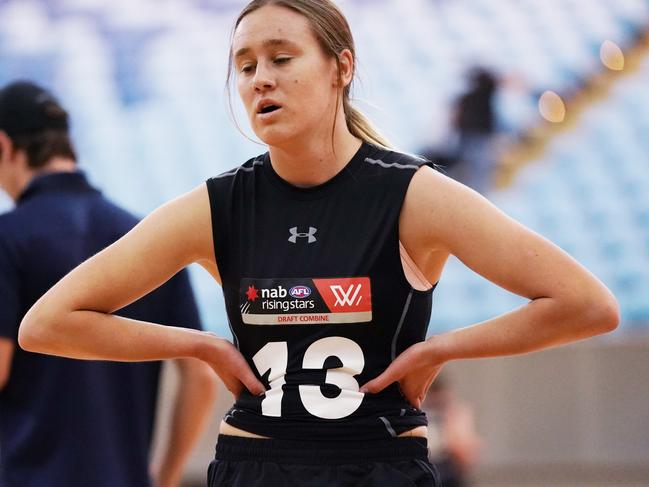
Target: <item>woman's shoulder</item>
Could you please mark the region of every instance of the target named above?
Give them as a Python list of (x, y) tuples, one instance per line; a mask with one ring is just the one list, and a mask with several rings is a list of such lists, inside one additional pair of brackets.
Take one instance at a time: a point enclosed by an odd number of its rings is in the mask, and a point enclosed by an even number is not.
[(263, 153), (247, 160), (247, 161), (240, 165), (232, 168), (208, 179), (209, 181), (226, 180), (233, 178), (239, 175), (248, 173), (249, 174), (254, 173), (255, 170), (263, 165), (268, 153)]

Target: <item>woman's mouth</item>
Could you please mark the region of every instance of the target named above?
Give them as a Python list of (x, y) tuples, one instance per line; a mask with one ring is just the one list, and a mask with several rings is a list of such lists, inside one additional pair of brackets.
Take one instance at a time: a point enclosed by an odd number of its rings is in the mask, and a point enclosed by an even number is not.
[(257, 116), (259, 120), (264, 121), (272, 121), (283, 108), (277, 105), (272, 104), (263, 107), (262, 109), (257, 112)]
[(277, 105), (268, 105), (260, 110), (258, 113), (261, 114), (266, 114), (274, 112), (282, 108)]

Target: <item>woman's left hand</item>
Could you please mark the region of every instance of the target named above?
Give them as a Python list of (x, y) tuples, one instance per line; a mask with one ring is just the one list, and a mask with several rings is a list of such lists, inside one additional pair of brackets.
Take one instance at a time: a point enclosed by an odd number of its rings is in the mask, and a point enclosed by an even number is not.
[(382, 374), (362, 386), (360, 390), (365, 393), (378, 393), (394, 382), (399, 382), (400, 389), (410, 403), (419, 410), (430, 386), (439, 373), (444, 364), (435, 358), (431, 341), (423, 341), (413, 345), (399, 355)]

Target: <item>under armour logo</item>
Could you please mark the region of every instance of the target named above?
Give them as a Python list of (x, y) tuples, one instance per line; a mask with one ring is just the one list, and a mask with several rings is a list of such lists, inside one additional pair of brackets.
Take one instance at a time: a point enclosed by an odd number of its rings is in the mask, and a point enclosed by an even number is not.
[(288, 239), (288, 241), (295, 244), (298, 238), (308, 238), (308, 243), (310, 244), (316, 242), (317, 240), (315, 236), (317, 229), (313, 227), (309, 227), (308, 233), (299, 233), (297, 227), (293, 227), (288, 230), (292, 234)]
[(336, 285), (330, 286), (330, 288), (336, 298), (336, 302), (334, 306), (348, 306), (359, 305), (362, 299), (362, 295), (359, 297), (359, 293), (362, 287), (362, 283), (355, 286), (353, 284), (348, 287), (349, 288), (345, 291), (341, 285)]

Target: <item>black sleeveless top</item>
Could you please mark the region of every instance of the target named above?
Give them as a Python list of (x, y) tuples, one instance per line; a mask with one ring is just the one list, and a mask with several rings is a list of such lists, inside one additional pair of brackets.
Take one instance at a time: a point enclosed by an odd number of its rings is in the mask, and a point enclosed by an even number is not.
[(359, 393), (359, 386), (380, 374), (402, 350), (424, 339), (431, 312), (432, 291), (414, 291), (404, 273), (400, 257), (398, 220), (404, 197), (412, 176), (424, 162), (403, 154), (384, 150), (364, 143), (348, 164), (332, 179), (316, 187), (300, 188), (287, 183), (275, 173), (267, 153), (207, 181), (211, 210), (216, 260), (222, 281), (226, 307), (234, 342), (268, 391), (259, 398), (245, 391), (224, 418), (230, 425), (256, 434), (283, 439), (387, 439), (427, 422), (424, 413), (409, 404), (395, 383), (378, 394)]

